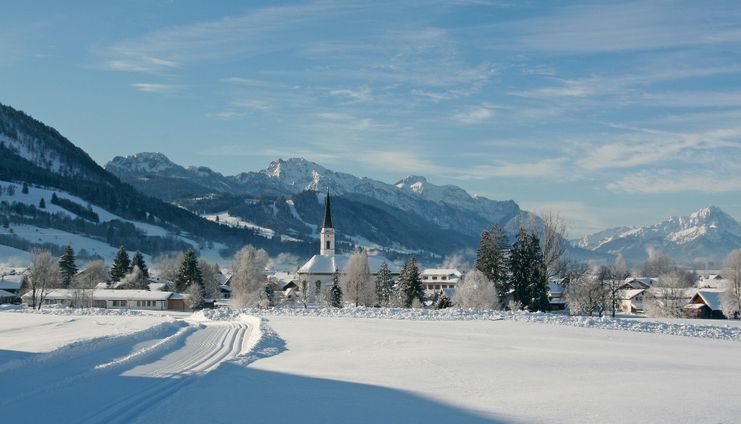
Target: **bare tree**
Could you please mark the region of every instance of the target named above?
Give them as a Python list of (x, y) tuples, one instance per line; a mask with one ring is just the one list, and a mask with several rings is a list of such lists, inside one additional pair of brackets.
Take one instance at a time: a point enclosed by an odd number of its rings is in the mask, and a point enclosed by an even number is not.
[(614, 319), (619, 308), (621, 299), (620, 300), (621, 287), (625, 279), (630, 276), (626, 260), (622, 255), (618, 255), (608, 270), (608, 276), (605, 286), (607, 296), (608, 306), (611, 311), (611, 315)]
[(152, 267), (155, 274), (162, 279), (172, 282), (174, 282), (184, 258), (184, 252), (179, 252), (176, 256), (172, 257), (165, 256), (161, 256), (155, 259)]
[(30, 286), (32, 301), (32, 308), (40, 309), (49, 290), (58, 286), (61, 278), (58, 267), (57, 262), (49, 250), (34, 249), (30, 252), (32, 262), (30, 276)]
[(74, 278), (71, 285), (73, 292), (72, 306), (77, 307), (93, 307), (94, 303), (93, 294), (95, 289), (99, 283), (105, 282), (108, 277), (108, 270), (103, 260), (97, 260), (91, 262), (79, 273)]
[[(546, 210), (541, 213), (540, 217), (543, 223), (542, 234), (540, 241), (547, 277), (550, 278), (557, 275), (562, 268), (562, 262), (568, 245), (567, 236), (567, 229), (559, 214)], [(535, 231), (535, 228), (530, 229)]]
[(680, 317), (684, 316), (684, 308), (687, 304), (689, 300), (689, 288), (683, 284), (682, 280), (678, 272), (673, 271), (658, 277), (657, 287), (647, 290), (645, 298), (645, 310), (648, 315), (658, 317)]
[(356, 306), (373, 306), (375, 302), (375, 287), (371, 279), (371, 275), (367, 253), (363, 250), (356, 250), (350, 257), (344, 271), (343, 281), (343, 291), (346, 300), (353, 302)]
[(199, 262), (199, 268), (200, 268), (203, 280), (203, 296), (208, 299), (218, 299), (221, 295), (221, 290), (220, 286), (221, 282), (221, 273), (218, 264), (209, 262), (202, 259)]
[(248, 244), (235, 254), (232, 264), (232, 277), (231, 281), (232, 291), (232, 298), (235, 306), (239, 307), (252, 306), (257, 306), (259, 302), (264, 295), (264, 290), (267, 280), (265, 273), (265, 268), (269, 260), (267, 252), (262, 249), (257, 249)]
[(649, 257), (642, 267), (642, 276), (647, 277), (657, 277), (669, 274), (676, 270), (676, 268), (673, 262), (669, 257), (654, 249), (650, 249), (648, 253)]
[(726, 282), (725, 290), (722, 295), (721, 300), (721, 304), (723, 313), (728, 319), (738, 318), (741, 311), (741, 249), (736, 249), (729, 253), (724, 261), (723, 276)]
[(478, 270), (473, 270), (466, 274), (456, 287), (454, 301), (455, 305), (464, 308), (491, 309), (499, 309), (501, 307), (496, 287), (494, 283), (488, 279), (484, 273)]
[(591, 316), (596, 313), (601, 316), (606, 308), (607, 298), (607, 291), (604, 283), (607, 277), (603, 269), (594, 270), (584, 263), (576, 266), (573, 266), (569, 274), (569, 283), (565, 291), (565, 299), (570, 311), (571, 315), (587, 315)]

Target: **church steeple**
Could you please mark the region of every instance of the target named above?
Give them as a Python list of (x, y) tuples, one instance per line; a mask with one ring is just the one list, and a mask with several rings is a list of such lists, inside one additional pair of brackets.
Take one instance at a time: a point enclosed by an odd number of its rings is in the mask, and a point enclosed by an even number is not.
[(328, 189), (327, 191), (325, 203), (324, 217), (320, 237), (321, 246), (320, 247), (320, 254), (323, 256), (334, 256), (335, 252), (335, 233), (331, 217), (331, 209), (329, 191)]
[(331, 209), (330, 200), (329, 190), (327, 190), (326, 197), (324, 214), (324, 218), (322, 226), (322, 228), (333, 228), (331, 213)]

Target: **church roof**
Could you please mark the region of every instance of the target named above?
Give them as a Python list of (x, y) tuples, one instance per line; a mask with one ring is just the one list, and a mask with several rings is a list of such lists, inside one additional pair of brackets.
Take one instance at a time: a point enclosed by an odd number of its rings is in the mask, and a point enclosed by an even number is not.
[(331, 214), (331, 209), (329, 191), (327, 191), (326, 199), (325, 204), (324, 218), (323, 221), (322, 228), (333, 228), (333, 226)]
[[(336, 270), (343, 272), (349, 260), (349, 255), (337, 255), (331, 256), (315, 255), (298, 270), (298, 274), (332, 274)], [(368, 260), (371, 273), (377, 273), (382, 263), (386, 262), (391, 273), (399, 273), (398, 267), (392, 262), (381, 256), (369, 256)]]

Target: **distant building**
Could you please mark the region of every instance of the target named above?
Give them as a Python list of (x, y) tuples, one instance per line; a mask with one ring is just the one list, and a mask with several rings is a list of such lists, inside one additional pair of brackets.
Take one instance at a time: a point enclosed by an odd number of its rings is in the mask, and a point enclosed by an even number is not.
[(685, 312), (688, 317), (695, 318), (699, 318), (722, 319), (726, 318), (722, 311), (721, 302), (721, 297), (724, 290), (718, 289), (700, 289), (692, 297), (689, 302), (685, 307)]
[(456, 269), (450, 268), (430, 268), (420, 272), (420, 278), (424, 290), (433, 290), (438, 291), (442, 289), (455, 289), (456, 286), (460, 281), (462, 277), (462, 272)]
[[(90, 301), (89, 306), (107, 309), (125, 309), (160, 310), (188, 310), (185, 304), (188, 295), (166, 291), (133, 290), (117, 289), (96, 289), (85, 292), (73, 289), (51, 289), (44, 297), (43, 305), (63, 305), (70, 306), (77, 299), (84, 295)], [(28, 292), (22, 296), (25, 303), (30, 303), (32, 293)]]

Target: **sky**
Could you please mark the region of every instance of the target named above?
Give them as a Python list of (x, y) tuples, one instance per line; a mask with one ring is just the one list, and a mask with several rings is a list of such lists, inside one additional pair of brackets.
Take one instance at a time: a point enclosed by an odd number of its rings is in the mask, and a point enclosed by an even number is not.
[(182, 165), (205, 165), (226, 175), (263, 169), (276, 158), (305, 157), (331, 169), (392, 183), (408, 175), (425, 175), (433, 184), (455, 184), (475, 194), (499, 200), (515, 199), (524, 209), (559, 211), (573, 237), (620, 225), (646, 225), (713, 204), (741, 219), (741, 4), (737, 1), (678, 1), (594, 2), (452, 0), (430, 1), (219, 1), (55, 1), (3, 2), (0, 18), (0, 102), (18, 108), (60, 131), (102, 165), (116, 156), (156, 150)]

